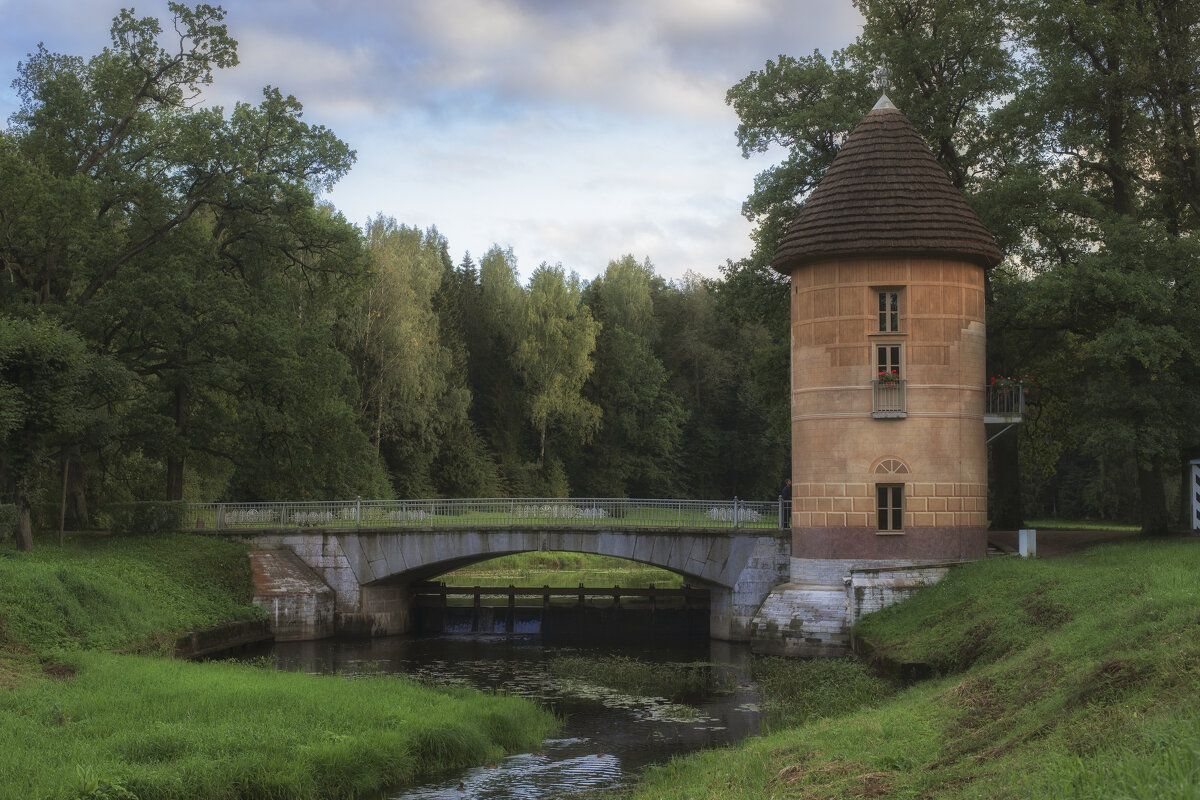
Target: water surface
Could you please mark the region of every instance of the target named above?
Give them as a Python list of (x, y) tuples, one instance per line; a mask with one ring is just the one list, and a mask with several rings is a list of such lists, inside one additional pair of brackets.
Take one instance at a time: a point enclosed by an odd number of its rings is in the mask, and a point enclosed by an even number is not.
[[(435, 683), (468, 686), (529, 697), (552, 710), (564, 723), (538, 752), (511, 756), (497, 763), (469, 769), (385, 795), (391, 800), (481, 800), (485, 798), (533, 800), (581, 797), (593, 791), (617, 789), (631, 785), (646, 767), (698, 749), (726, 746), (758, 731), (757, 694), (748, 679), (749, 647), (711, 641), (689, 647), (605, 647), (601, 649), (545, 645), (535, 636), (471, 635), (449, 634), (425, 637), (391, 637), (366, 640), (333, 640), (275, 644), (274, 659), (279, 668), (319, 672), (404, 674)], [(691, 704), (673, 703), (665, 698), (637, 697), (551, 674), (548, 664), (557, 655), (620, 655), (654, 662), (705, 661), (722, 664), (733, 674), (735, 687), (731, 693), (704, 697)]]

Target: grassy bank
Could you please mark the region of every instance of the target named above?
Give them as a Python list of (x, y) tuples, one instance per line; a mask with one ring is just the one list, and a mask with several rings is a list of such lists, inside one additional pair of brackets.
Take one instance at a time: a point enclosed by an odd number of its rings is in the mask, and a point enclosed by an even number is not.
[(528, 701), (459, 690), (439, 691), (391, 677), (358, 678), (288, 674), (236, 664), (193, 664), (146, 653), (162, 653), (176, 633), (262, 613), (248, 603), (250, 584), (244, 553), (239, 546), (195, 536), (77, 540), (62, 550), (46, 543), (30, 554), (0, 548), (0, 742), (0, 798), (348, 798), (449, 768), (492, 760), (505, 751), (536, 748), (554, 720)]
[(995, 559), (964, 566), (913, 599), (865, 619), (859, 628), (892, 657), (927, 662), (940, 676), (850, 715), (835, 715), (762, 737), (727, 751), (703, 753), (650, 772), (635, 798), (833, 798), (856, 797), (929, 798), (1195, 798), (1200, 784), (1200, 710), (1200, 542), (1136, 540), (1096, 547), (1078, 556), (1051, 560)]
[(683, 583), (681, 575), (629, 560), (589, 554), (564, 552), (530, 552), (499, 557), (440, 576), (439, 580), (455, 586), (490, 585), (528, 587), (552, 586), (557, 587), (574, 587), (581, 584), (587, 587), (607, 587), (644, 588), (653, 585), (660, 588), (679, 588)]

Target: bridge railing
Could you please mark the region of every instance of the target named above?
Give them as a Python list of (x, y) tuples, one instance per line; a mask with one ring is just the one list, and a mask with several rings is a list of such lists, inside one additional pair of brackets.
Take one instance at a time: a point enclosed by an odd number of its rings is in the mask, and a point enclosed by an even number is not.
[(725, 501), (588, 498), (500, 498), (486, 499), (363, 500), (259, 503), (187, 503), (183, 529), (221, 531), (289, 528), (367, 528), (486, 527), (516, 528), (554, 526), (645, 526), (677, 528), (778, 528), (786, 514), (780, 501)]

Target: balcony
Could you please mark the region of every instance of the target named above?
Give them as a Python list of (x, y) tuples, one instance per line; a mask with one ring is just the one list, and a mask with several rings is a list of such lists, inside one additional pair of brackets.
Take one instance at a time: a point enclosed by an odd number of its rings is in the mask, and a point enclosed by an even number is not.
[(873, 380), (872, 385), (872, 416), (877, 419), (901, 419), (906, 417), (906, 380), (887, 381)]
[(986, 387), (986, 406), (984, 420), (986, 424), (1002, 424), (1009, 425), (1021, 423), (1024, 417), (1027, 391), (1025, 387), (1018, 383), (1007, 383), (1005, 384), (993, 384)]

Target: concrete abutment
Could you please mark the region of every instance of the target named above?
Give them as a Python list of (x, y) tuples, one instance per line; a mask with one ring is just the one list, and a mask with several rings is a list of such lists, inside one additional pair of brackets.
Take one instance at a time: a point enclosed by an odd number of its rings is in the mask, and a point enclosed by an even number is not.
[(851, 628), (861, 616), (897, 602), (938, 581), (958, 562), (934, 561), (835, 559), (792, 559), (792, 579), (772, 590), (751, 622), (750, 639), (755, 653), (803, 657), (840, 657), (851, 652)]

